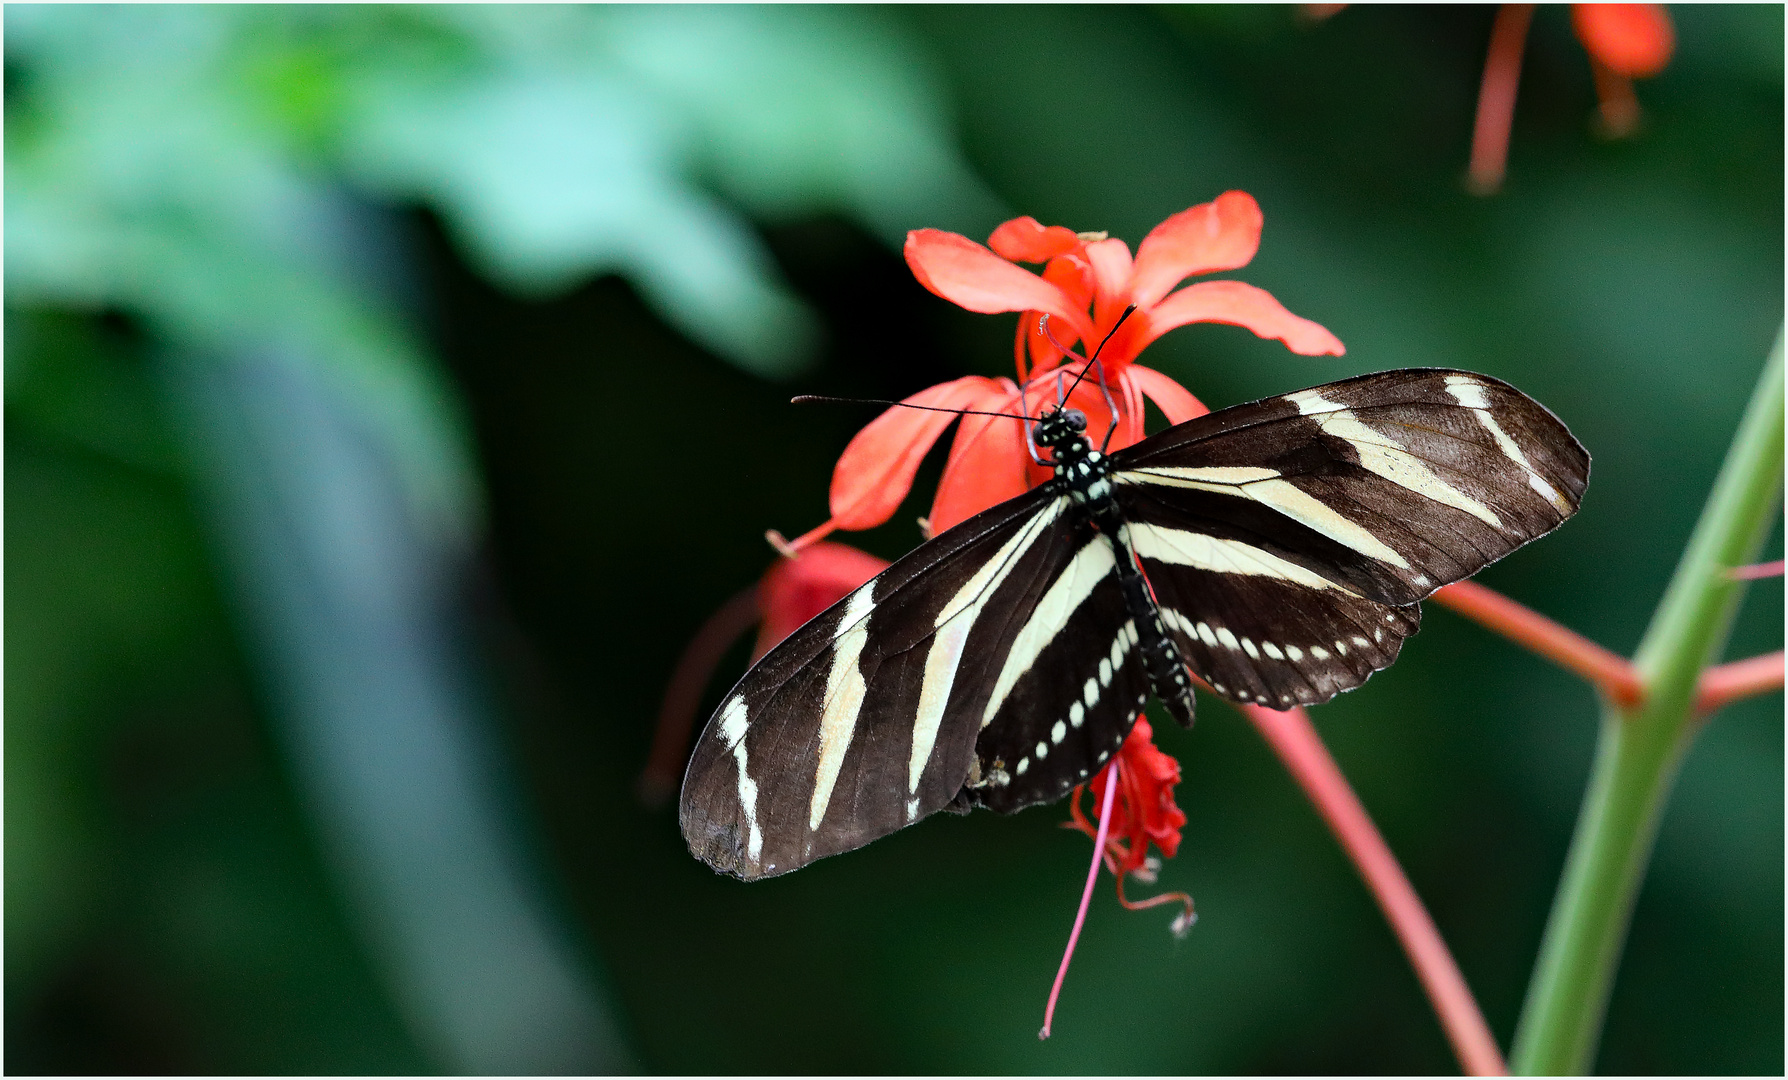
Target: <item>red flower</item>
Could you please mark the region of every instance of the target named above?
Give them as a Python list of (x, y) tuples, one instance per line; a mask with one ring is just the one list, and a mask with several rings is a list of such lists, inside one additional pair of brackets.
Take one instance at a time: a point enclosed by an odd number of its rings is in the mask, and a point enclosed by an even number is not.
[[(1098, 379), (1088, 378), (1074, 390), (1070, 401), (1089, 416), (1088, 437), (1102, 442), (1115, 417), (1114, 449), (1143, 438), (1144, 399), (1152, 400), (1174, 424), (1209, 411), (1194, 396), (1157, 371), (1133, 363), (1143, 348), (1170, 329), (1199, 321), (1237, 324), (1307, 355), (1344, 353), (1342, 343), (1323, 327), (1289, 312), (1265, 291), (1238, 281), (1206, 281), (1175, 289), (1187, 277), (1246, 266), (1258, 248), (1263, 217), (1254, 199), (1244, 192), (1230, 192), (1175, 215), (1152, 230), (1133, 255), (1122, 241), (1017, 217), (995, 229), (986, 247), (953, 233), (927, 228), (909, 233), (904, 253), (918, 281), (936, 294), (977, 313), (1022, 312), (1014, 347), (1019, 381), (971, 376), (929, 388), (906, 399), (910, 404), (1011, 413), (1054, 403), (1058, 371), (1071, 380), (1083, 360), (1058, 348), (1103, 341), (1130, 306), (1136, 309), (1098, 353), (1110, 404)], [(886, 522), (908, 493), (920, 461), (956, 416), (895, 406), (867, 426), (848, 445), (833, 474), (829, 521), (792, 542), (798, 549), (838, 529), (861, 531)], [(962, 416), (929, 516), (931, 530), (940, 531), (1048, 479), (1049, 470), (1031, 462), (1022, 423), (998, 417)], [(1045, 264), (1040, 276), (1018, 262)]]
[(826, 542), (811, 545), (787, 558), (778, 559), (762, 577), (755, 591), (762, 620), (758, 640), (752, 655), (753, 663), (794, 631), (888, 567), (888, 561), (845, 544)]
[[(1195, 918), (1190, 897), (1183, 893), (1169, 893), (1138, 902), (1129, 901), (1123, 894), (1123, 879), (1127, 875), (1152, 885), (1160, 862), (1147, 854), (1150, 844), (1166, 859), (1176, 855), (1187, 816), (1174, 803), (1172, 790), (1181, 779), (1178, 761), (1158, 749), (1152, 742), (1152, 729), (1146, 719), (1139, 719), (1117, 755), (1119, 783), (1107, 829), (1104, 857), (1107, 866), (1118, 879), (1119, 900), (1133, 910), (1170, 902), (1182, 902), (1185, 910), (1174, 922), (1175, 933), (1183, 933)], [(1096, 839), (1099, 834), (1097, 823), (1087, 818), (1080, 807), (1084, 791), (1090, 788), (1095, 807), (1102, 804), (1111, 773), (1109, 766), (1096, 775), (1089, 785), (1076, 786), (1070, 805), (1071, 826)]]
[(793, 631), (887, 567), (887, 561), (842, 543), (816, 543), (776, 561), (755, 585), (735, 595), (704, 623), (679, 659), (663, 698), (651, 753), (639, 781), (640, 796), (654, 805), (676, 791), (686, 762), (691, 729), (702, 695), (717, 665), (738, 638), (756, 624), (760, 632), (751, 658), (754, 663)]
[(1648, 78), (1660, 73), (1671, 59), (1674, 47), (1673, 26), (1662, 4), (1572, 4), (1572, 26), (1594, 62), (1628, 78)]

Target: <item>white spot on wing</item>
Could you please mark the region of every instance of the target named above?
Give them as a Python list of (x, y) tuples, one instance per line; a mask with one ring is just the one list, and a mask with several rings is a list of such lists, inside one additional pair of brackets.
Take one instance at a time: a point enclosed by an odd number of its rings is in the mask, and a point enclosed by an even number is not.
[(1058, 744), (1062, 742), (1066, 735), (1067, 731), (1067, 725), (1062, 721), (1057, 721), (1053, 726), (1051, 733), (1051, 741)]
[(1295, 645), (1287, 645), (1285, 648), (1285, 654), (1291, 661), (1296, 662), (1301, 661), (1303, 654), (1302, 649)]
[(1344, 406), (1323, 398), (1319, 389), (1309, 389), (1282, 396), (1283, 400), (1296, 406), (1302, 416), (1342, 410)]
[(1244, 636), (1240, 638), (1242, 649), (1253, 659), (1259, 659), (1260, 653), (1252, 640)]
[(1217, 627), (1215, 631), (1217, 639), (1227, 648), (1233, 650), (1239, 648), (1239, 643), (1233, 632), (1226, 627)]
[(1262, 642), (1261, 647), (1262, 651), (1270, 658), (1276, 660), (1283, 660), (1286, 656), (1275, 643), (1269, 642)]

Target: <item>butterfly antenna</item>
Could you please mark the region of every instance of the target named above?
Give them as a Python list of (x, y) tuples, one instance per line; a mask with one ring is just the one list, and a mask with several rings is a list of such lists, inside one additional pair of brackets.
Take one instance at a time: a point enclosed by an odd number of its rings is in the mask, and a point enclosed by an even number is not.
[[(1127, 307), (1105, 336), (1093, 354), (1092, 358), (1084, 365), (1080, 374), (1068, 391), (1070, 395), (1098, 360), (1105, 346), (1129, 317), (1135, 312), (1136, 306), (1132, 304)], [(1101, 385), (1104, 380), (1102, 364), (1100, 367), (1100, 373)]]
[[(1095, 364), (1099, 369), (1098, 384), (1111, 416), (1111, 421), (1101, 447), (1101, 453), (1105, 452), (1119, 420), (1119, 413), (1109, 389), (1100, 356), (1105, 345), (1116, 331), (1135, 309), (1135, 305), (1130, 305), (1108, 333), (1090, 360), (1083, 358), (1058, 341), (1048, 327), (1048, 314), (1044, 313), (1040, 318), (1039, 329), (1055, 348), (1066, 356), (1083, 364), (1082, 372), (1067, 392), (1069, 396)], [(1058, 407), (1067, 400), (1060, 392), (1060, 379), (1058, 375)]]
[(950, 413), (958, 415), (980, 415), (1015, 418), (1032, 422), (1036, 419), (1025, 414), (1015, 414), (1000, 412), (927, 406), (897, 400), (838, 397), (822, 395), (798, 395), (790, 398), (791, 404), (824, 403), (867, 404), (876, 404)]

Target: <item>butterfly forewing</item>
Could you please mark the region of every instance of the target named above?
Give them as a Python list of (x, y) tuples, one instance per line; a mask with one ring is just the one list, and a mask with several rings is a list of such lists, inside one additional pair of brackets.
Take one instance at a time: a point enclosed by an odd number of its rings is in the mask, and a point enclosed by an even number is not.
[(1061, 500), (1040, 489), (987, 511), (910, 554), (778, 645), (729, 693), (697, 745), (686, 775), (681, 811), (683, 830), (695, 853), (718, 868), (748, 879), (783, 873), (823, 856), (849, 850), (936, 811), (958, 797), (976, 767), (975, 744), (996, 674), (986, 669), (1006, 655), (1027, 611), (1073, 554), (1062, 533), (1074, 527)]
[(1226, 526), (1248, 529), (1287, 550), (1289, 558), (1370, 598), (1396, 605), (1413, 603), (1447, 582), (1461, 579), (1560, 524), (1575, 511), (1587, 484), (1589, 456), (1555, 417), (1524, 394), (1491, 377), (1446, 370), (1409, 370), (1368, 375), (1228, 409), (1183, 424), (1113, 456), (1119, 485), (1150, 489), (1161, 499), (1183, 500), (1187, 511), (1214, 506), (1199, 495), (1226, 496), (1233, 509), (1221, 515)]
[(1228, 409), (1184, 424), (1114, 456), (1116, 494), (1168, 623), (1194, 669), (1224, 697), (1277, 706), (1320, 703), (1394, 661), (1401, 641), (1420, 625), (1414, 602), (1549, 531), (1575, 511), (1587, 482), (1588, 456), (1550, 412), (1498, 380), (1454, 371), (1424, 370), (1370, 375)]

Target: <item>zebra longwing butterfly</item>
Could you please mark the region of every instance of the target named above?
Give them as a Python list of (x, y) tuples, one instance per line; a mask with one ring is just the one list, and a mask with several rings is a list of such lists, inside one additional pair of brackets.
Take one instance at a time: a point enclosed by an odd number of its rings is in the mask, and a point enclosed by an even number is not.
[(1575, 512), (1588, 481), (1589, 455), (1546, 408), (1498, 379), (1458, 371), (1411, 368), (1367, 375), (1225, 409), (1178, 425), (1106, 456), (1090, 446), (1078, 411), (1056, 407), (1035, 423), (1034, 442), (1053, 451), (1054, 479), (932, 538), (771, 649), (727, 695), (696, 745), (681, 792), (681, 829), (693, 853), (716, 869), (747, 879), (773, 876), (863, 845), (941, 809), (991, 808), (1004, 813), (1060, 798), (1095, 773), (1125, 739), (1151, 692), (1183, 726), (1194, 718), (1189, 668), (1222, 698), (1279, 708), (1324, 702), (1390, 664), (1420, 621), (1419, 600), (1552, 530)]

